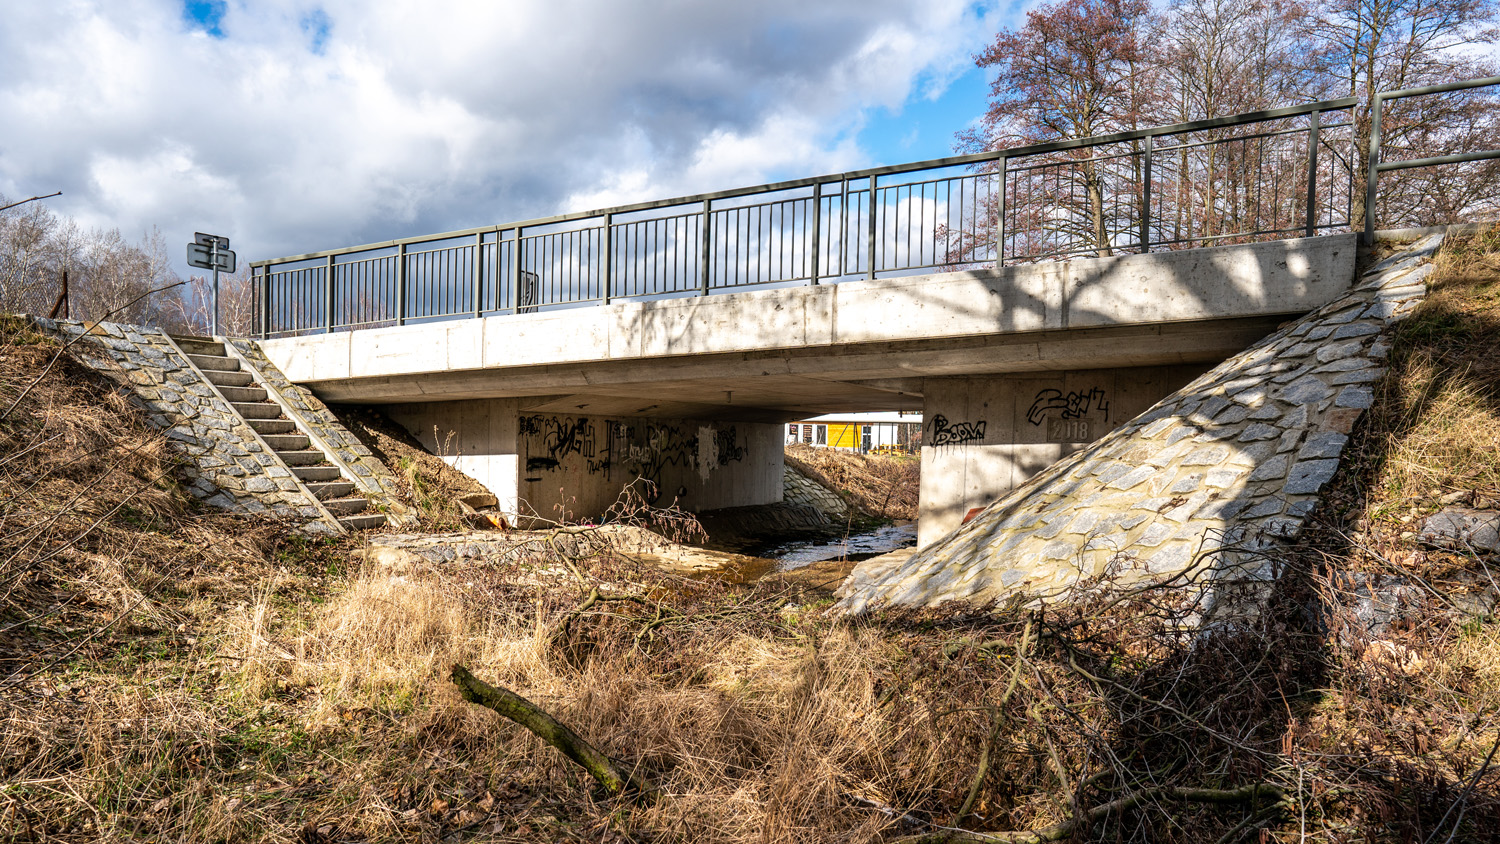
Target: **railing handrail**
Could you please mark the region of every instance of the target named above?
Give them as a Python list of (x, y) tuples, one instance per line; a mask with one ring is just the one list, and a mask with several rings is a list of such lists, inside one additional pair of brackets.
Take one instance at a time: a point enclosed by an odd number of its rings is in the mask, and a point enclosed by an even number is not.
[(1038, 143), (1004, 149), (898, 164), (881, 166), (718, 191), (476, 227), (435, 234), (422, 235), (251, 262), (254, 269), (390, 248), (563, 223), (754, 195), (902, 173), (941, 169), (1044, 154), (1094, 146), (1101, 146), (1154, 137), (1251, 124), (1326, 111), (1336, 111), (1353, 107), (1358, 103), (1358, 97), (1346, 97), (1292, 106), (1081, 138)]
[(1367, 246), (1373, 245), (1376, 226), (1375, 206), (1379, 174), (1387, 171), (1496, 159), (1500, 159), (1500, 149), (1383, 163), (1381, 144), (1381, 118), (1385, 101), (1500, 85), (1500, 75), (1476, 79), (1375, 93), (1370, 104), (1371, 124), (1367, 158), (1363, 243)]

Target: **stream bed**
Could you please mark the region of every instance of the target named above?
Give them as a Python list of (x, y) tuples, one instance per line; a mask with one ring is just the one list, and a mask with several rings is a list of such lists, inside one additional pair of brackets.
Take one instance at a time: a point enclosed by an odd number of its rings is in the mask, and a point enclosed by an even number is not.
[(748, 553), (774, 562), (777, 570), (788, 571), (825, 561), (839, 559), (859, 561), (900, 549), (915, 546), (917, 538), (917, 524), (911, 523), (888, 525), (834, 540), (802, 540), (765, 545)]

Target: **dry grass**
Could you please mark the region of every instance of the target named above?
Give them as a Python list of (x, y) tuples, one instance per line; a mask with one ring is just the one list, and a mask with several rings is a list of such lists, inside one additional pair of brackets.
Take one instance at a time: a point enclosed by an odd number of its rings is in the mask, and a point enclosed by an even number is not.
[(879, 518), (916, 520), (920, 478), (920, 461), (916, 456), (894, 455), (871, 455), (794, 443), (786, 446), (785, 454), (787, 463), (830, 489), (842, 491), (853, 505), (867, 515)]
[[(1350, 443), (1350, 463), (1298, 547), (1278, 561), (1287, 573), (1255, 622), (1204, 636), (1176, 625), (1181, 593), (1098, 594), (1038, 612), (960, 606), (847, 620), (827, 616), (826, 604), (764, 584), (741, 587), (644, 570), (603, 546), (572, 554), (578, 578), (555, 556), (342, 572), (348, 549), (291, 538), (272, 527), (201, 514), (162, 474), (172, 459), (102, 383), (68, 370), (37, 393), (24, 419), (7, 423), (0, 475), (15, 579), (0, 621), (12, 683), (0, 687), (0, 841), (384, 841), (885, 842), (955, 826), (980, 830), (1039, 829), (1132, 794), (1153, 797), (1073, 834), (1073, 840), (1160, 842), (1491, 841), (1500, 827), (1500, 773), (1487, 758), (1500, 743), (1500, 623), (1469, 605), (1497, 561), (1423, 548), (1409, 534), (1439, 493), (1473, 505), (1492, 500), (1497, 469), (1494, 348), (1500, 243), (1445, 251), (1438, 292), (1403, 328), (1371, 418)], [(445, 677), (453, 662), (529, 698), (656, 783), (663, 797), (646, 807), (616, 803), (530, 733), (462, 700)], [(1269, 782), (1289, 796), (1286, 805), (1213, 805), (1170, 799), (1160, 786), (1232, 787)], [(0, 350), (0, 394), (32, 376), (52, 352), (15, 338)], [(1398, 586), (1393, 625), (1372, 627), (1362, 588)], [(883, 497), (908, 468), (864, 469), (866, 495)], [(28, 457), (22, 445), (57, 434), (79, 452)], [(644, 598), (577, 608), (591, 587)]]

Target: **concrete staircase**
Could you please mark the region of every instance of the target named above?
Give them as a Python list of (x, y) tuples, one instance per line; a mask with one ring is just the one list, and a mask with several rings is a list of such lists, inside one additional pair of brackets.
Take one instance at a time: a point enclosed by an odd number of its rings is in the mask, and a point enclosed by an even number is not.
[(174, 337), (173, 341), (223, 396), (269, 448), (336, 519), (348, 530), (372, 529), (386, 524), (387, 515), (371, 510), (369, 499), (355, 494), (357, 487), (327, 455), (284, 413), (283, 409), (242, 365), (239, 359), (228, 354), (222, 342), (198, 337)]

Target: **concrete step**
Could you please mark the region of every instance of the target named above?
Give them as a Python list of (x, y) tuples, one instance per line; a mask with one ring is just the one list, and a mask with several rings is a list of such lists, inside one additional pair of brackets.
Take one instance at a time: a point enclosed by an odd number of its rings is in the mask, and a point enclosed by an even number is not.
[(262, 438), (275, 451), (297, 452), (309, 448), (310, 440), (306, 435), (299, 433), (288, 433), (286, 434), (263, 434)]
[(183, 352), (191, 356), (195, 355), (210, 356), (225, 356), (226, 352), (223, 343), (204, 337), (180, 336), (174, 336), (173, 340)]
[(221, 387), (250, 387), (254, 382), (253, 376), (249, 372), (209, 370), (203, 370), (204, 374), (211, 383)]
[(193, 354), (189, 353), (188, 357), (199, 369), (206, 372), (213, 371), (239, 371), (241, 367), (238, 359), (226, 356)]
[[(276, 451), (277, 456), (288, 466), (312, 466), (324, 463), (326, 458), (322, 451), (314, 450), (289, 450), (287, 451)], [(333, 467), (336, 471), (338, 467)]]
[(366, 530), (381, 527), (386, 523), (386, 517), (382, 512), (342, 517), (337, 520), (348, 530)]
[(280, 405), (265, 401), (256, 402), (252, 401), (238, 401), (226, 395), (237, 413), (246, 420), (275, 420), (284, 418)]
[(337, 480), (333, 481), (305, 482), (306, 488), (320, 500), (329, 500), (347, 496), (354, 491), (355, 486), (352, 482)]
[(267, 398), (267, 392), (263, 388), (255, 387), (240, 387), (227, 386), (218, 388), (228, 401), (237, 404), (241, 403), (264, 402)]
[(336, 516), (354, 515), (367, 511), (369, 503), (367, 499), (356, 497), (342, 498), (322, 501), (324, 507)]
[(336, 466), (331, 465), (325, 466), (299, 466), (295, 465), (290, 468), (294, 475), (305, 483), (316, 482), (335, 481), (341, 477), (341, 470)]
[(263, 436), (270, 435), (291, 433), (296, 431), (296, 426), (294, 422), (285, 418), (274, 419), (246, 418), (250, 427)]

